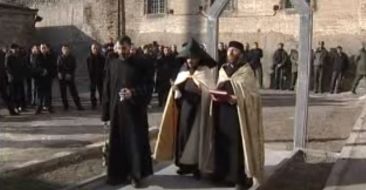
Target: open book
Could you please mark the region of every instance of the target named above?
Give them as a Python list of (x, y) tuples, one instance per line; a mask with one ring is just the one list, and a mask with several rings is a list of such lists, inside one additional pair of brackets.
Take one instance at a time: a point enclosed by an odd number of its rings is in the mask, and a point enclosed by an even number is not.
[(230, 95), (225, 91), (217, 90), (209, 90), (210, 94), (215, 97), (218, 101), (223, 102), (228, 101), (230, 99)]

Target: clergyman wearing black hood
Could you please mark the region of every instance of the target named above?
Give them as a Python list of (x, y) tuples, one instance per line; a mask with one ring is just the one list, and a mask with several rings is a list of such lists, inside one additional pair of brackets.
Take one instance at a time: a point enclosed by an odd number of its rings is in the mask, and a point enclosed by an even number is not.
[(206, 53), (193, 38), (183, 49), (178, 56), (187, 59), (182, 69), (179, 73), (173, 85), (170, 90), (162, 120), (154, 154), (155, 159), (160, 161), (169, 160), (173, 160), (178, 168), (177, 173), (180, 175), (194, 174), (195, 178), (199, 178), (201, 173), (207, 173), (212, 170), (210, 161), (210, 157), (212, 149), (212, 123), (210, 119), (209, 112), (210, 95), (209, 90), (214, 88), (215, 82), (215, 78), (210, 67), (214, 66)]

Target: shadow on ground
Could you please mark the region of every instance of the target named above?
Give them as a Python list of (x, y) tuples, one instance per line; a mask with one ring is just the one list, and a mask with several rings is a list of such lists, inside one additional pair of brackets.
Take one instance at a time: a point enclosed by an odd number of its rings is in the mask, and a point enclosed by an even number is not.
[(41, 180), (37, 179), (30, 178), (16, 177), (6, 177), (0, 176), (0, 186), (2, 190), (53, 190), (58, 189), (63, 187), (62, 185)]

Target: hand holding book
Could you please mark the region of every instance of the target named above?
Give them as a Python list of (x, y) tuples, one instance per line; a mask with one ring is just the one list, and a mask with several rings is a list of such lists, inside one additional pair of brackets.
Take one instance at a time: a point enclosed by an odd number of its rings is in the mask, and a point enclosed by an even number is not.
[(234, 104), (236, 104), (237, 100), (236, 96), (228, 94), (226, 91), (216, 90), (211, 90), (209, 91), (211, 95), (213, 101), (218, 102), (227, 102), (233, 105)]

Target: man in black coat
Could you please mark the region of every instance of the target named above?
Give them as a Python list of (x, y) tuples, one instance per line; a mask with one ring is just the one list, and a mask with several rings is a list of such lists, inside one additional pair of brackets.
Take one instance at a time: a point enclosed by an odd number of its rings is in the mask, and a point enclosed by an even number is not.
[(35, 45), (34, 45), (31, 50), (31, 52), (29, 56), (29, 65), (31, 77), (31, 83), (30, 81), (31, 89), (30, 102), (32, 106), (36, 106), (37, 102), (37, 97), (38, 97), (37, 93), (36, 80), (36, 74), (37, 74), (35, 70), (36, 70), (37, 62), (39, 58), (40, 54), (40, 51), (39, 46)]
[(104, 44), (103, 47), (104, 56), (107, 57), (110, 53), (114, 51), (114, 41), (112, 37), (110, 37), (108, 43)]
[(222, 65), (226, 63), (227, 55), (227, 51), (224, 46), (224, 43), (222, 42), (220, 42), (218, 46), (218, 65), (220, 69)]
[(254, 71), (254, 73), (259, 82), (260, 88), (263, 88), (263, 72), (261, 60), (263, 56), (263, 52), (261, 48), (259, 48), (258, 42), (254, 42), (254, 44), (255, 48), (254, 48), (250, 51), (249, 58), (249, 62)]
[(81, 105), (80, 99), (78, 93), (75, 83), (75, 77), (76, 65), (76, 59), (71, 53), (70, 47), (67, 45), (63, 45), (62, 48), (62, 54), (58, 57), (57, 64), (57, 74), (59, 82), (62, 101), (63, 102), (64, 110), (67, 111), (69, 107), (67, 95), (67, 88), (69, 88), (71, 95), (78, 110), (84, 110), (84, 109)]
[(340, 46), (337, 47), (337, 52), (334, 59), (333, 70), (331, 84), (330, 89), (330, 93), (338, 93), (344, 74), (348, 67), (349, 63), (348, 57), (346, 53), (343, 52), (343, 48)]
[(168, 47), (165, 47), (163, 51), (164, 54), (162, 55), (161, 59), (158, 60), (157, 65), (157, 69), (156, 88), (158, 93), (159, 107), (164, 106), (166, 100), (170, 89), (172, 80), (174, 80), (175, 66), (176, 61), (174, 56), (171, 53)]
[(100, 104), (102, 101), (103, 84), (104, 72), (105, 62), (105, 58), (101, 53), (98, 45), (96, 44), (92, 44), (90, 54), (87, 59), (87, 66), (89, 74), (90, 82), (90, 97), (92, 105), (92, 109), (95, 109), (97, 105), (96, 91), (98, 91), (99, 98)]
[(110, 147), (108, 151), (107, 183), (113, 185), (121, 184), (131, 182), (135, 188), (140, 187), (142, 180), (153, 173), (152, 169), (151, 152), (149, 143), (147, 113), (147, 102), (149, 94), (148, 89), (153, 88), (146, 85), (145, 80), (146, 75), (144, 71), (145, 66), (130, 56), (131, 41), (129, 37), (124, 37), (117, 42), (116, 48), (119, 56), (108, 60), (106, 67), (106, 74), (104, 82), (103, 97), (103, 106), (102, 121), (106, 122), (110, 121), (111, 126), (109, 140)]
[(8, 110), (10, 115), (18, 115), (13, 106), (13, 104), (9, 96), (7, 88), (8, 83), (6, 70), (5, 63), (5, 55), (6, 57), (5, 49), (0, 49), (0, 95)]
[(5, 60), (5, 66), (7, 71), (7, 75), (9, 84), (10, 93), (10, 97), (14, 103), (17, 109), (20, 111), (24, 110), (26, 106), (25, 88), (24, 85), (26, 73), (26, 66), (19, 52), (19, 46), (16, 44), (12, 44), (10, 48), (10, 52), (6, 55)]
[(57, 59), (55, 55), (50, 49), (48, 45), (44, 43), (40, 45), (41, 53), (39, 56), (35, 66), (34, 73), (34, 77), (35, 75), (37, 89), (38, 99), (37, 108), (35, 114), (40, 114), (42, 111), (43, 107), (47, 108), (49, 113), (53, 113), (52, 102), (52, 90), (53, 80), (57, 74)]
[(288, 56), (287, 52), (283, 49), (285, 44), (281, 43), (278, 45), (278, 49), (275, 52), (273, 56), (273, 64), (272, 68), (274, 73), (274, 77), (273, 86), (275, 89), (283, 89), (283, 78), (286, 74), (287, 64), (288, 60)]

